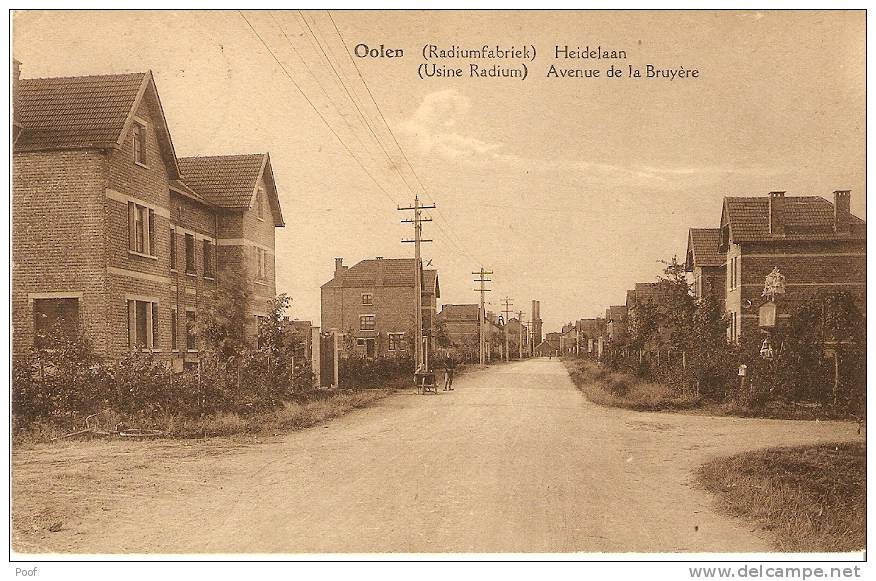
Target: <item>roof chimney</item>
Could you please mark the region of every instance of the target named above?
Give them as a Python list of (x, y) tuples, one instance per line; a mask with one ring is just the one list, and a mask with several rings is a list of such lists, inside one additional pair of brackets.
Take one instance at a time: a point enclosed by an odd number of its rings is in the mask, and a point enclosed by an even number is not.
[(336, 257), (335, 260), (335, 276), (336, 276), (340, 275), (343, 271), (343, 258)]
[(837, 190), (833, 192), (834, 194), (834, 232), (839, 233), (846, 234), (850, 232), (851, 215), (850, 212), (850, 190)]
[(783, 212), (785, 200), (785, 191), (773, 191), (769, 193), (769, 230), (770, 234), (784, 235), (784, 225)]

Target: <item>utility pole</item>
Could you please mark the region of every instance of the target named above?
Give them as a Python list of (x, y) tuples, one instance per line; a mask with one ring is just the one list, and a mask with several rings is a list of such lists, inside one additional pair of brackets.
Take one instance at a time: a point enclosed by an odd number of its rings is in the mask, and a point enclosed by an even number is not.
[(510, 311), (510, 307), (513, 303), (512, 304), (510, 298), (507, 297), (501, 300), (505, 303), (504, 315), (505, 314), (504, 324), (504, 328), (505, 350), (504, 348), (506, 362), (510, 361), (509, 346), (508, 328)]
[(410, 207), (398, 207), (398, 211), (414, 211), (413, 218), (401, 220), (402, 223), (411, 223), (414, 227), (414, 239), (403, 239), (401, 243), (414, 243), (415, 247), (414, 282), (415, 304), (415, 325), (416, 329), (415, 342), (415, 372), (422, 368), (426, 372), (428, 365), (428, 354), (423, 345), (422, 310), (422, 274), (421, 243), (432, 242), (432, 239), (422, 239), (422, 222), (431, 222), (432, 218), (423, 218), (421, 214), (422, 210), (435, 208), (435, 204), (425, 205), (421, 204), (417, 195), (415, 195), (414, 205)]
[(486, 271), (482, 266), (478, 272), (471, 273), (479, 276), (473, 281), (480, 284), (479, 288), (473, 290), (480, 292), (479, 323), (479, 362), (482, 366), (486, 364), (486, 349), (484, 329), (485, 325), (485, 292), (490, 292), (490, 289), (485, 288), (485, 283), (489, 282), (493, 279), (484, 278), (488, 275), (492, 275), (493, 271)]
[(522, 316), (524, 311), (518, 311), (518, 359), (521, 360), (523, 359), (523, 320)]

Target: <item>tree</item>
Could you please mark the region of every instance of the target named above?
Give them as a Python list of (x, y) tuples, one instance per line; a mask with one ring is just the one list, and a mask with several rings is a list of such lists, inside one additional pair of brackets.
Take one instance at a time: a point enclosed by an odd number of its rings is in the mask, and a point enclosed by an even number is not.
[(248, 311), (251, 295), (251, 289), (245, 271), (224, 269), (218, 274), (223, 283), (217, 291), (213, 301), (209, 301), (199, 314), (195, 331), (201, 341), (205, 351), (215, 353), (221, 361), (226, 362), (243, 354), (249, 347), (246, 337), (246, 326), (249, 319)]

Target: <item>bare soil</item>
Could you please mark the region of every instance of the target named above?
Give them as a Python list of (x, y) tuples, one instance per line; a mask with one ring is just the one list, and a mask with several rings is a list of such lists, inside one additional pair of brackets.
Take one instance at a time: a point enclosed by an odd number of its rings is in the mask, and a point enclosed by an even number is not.
[(862, 440), (853, 423), (785, 421), (642, 412), (596, 406), (574, 387), (561, 361), (535, 359), (468, 373), (457, 380), (455, 391), (421, 396), (405, 391), (325, 424), (297, 432), (267, 437), (214, 438), (202, 441), (88, 442), (13, 450), (13, 548), (20, 553), (382, 553), (627, 552), (756, 552), (776, 550), (774, 533), (718, 512), (714, 498), (695, 483), (695, 470), (706, 461), (762, 447)]

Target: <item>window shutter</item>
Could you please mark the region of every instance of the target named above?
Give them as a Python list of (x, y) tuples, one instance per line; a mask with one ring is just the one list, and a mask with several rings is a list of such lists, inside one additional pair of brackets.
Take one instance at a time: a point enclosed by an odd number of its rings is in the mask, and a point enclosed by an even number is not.
[(146, 253), (152, 255), (156, 255), (155, 251), (154, 220), (154, 210), (150, 209), (148, 211), (148, 248), (146, 249)]
[(136, 248), (135, 234), (136, 224), (135, 226), (136, 219), (135, 215), (136, 209), (134, 202), (128, 202), (128, 223), (129, 245), (129, 250), (135, 250)]
[(128, 326), (128, 343), (129, 349), (134, 350), (136, 346), (136, 305), (135, 301), (129, 300), (127, 302)]
[(159, 313), (158, 304), (157, 302), (150, 303), (151, 331), (151, 335), (148, 339), (147, 342), (150, 348), (157, 348), (158, 344), (158, 333)]

